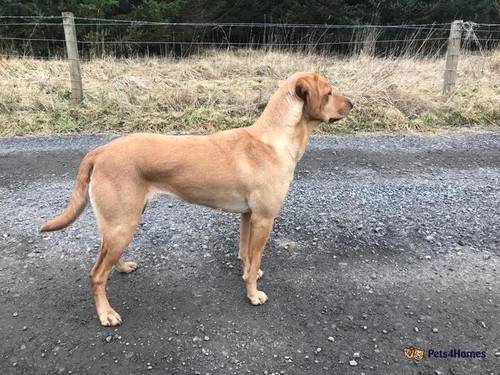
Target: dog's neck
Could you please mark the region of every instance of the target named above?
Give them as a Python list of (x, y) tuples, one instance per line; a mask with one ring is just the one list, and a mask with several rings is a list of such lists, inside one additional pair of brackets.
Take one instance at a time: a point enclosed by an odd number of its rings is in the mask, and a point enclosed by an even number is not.
[(291, 161), (295, 165), (301, 158), (305, 151), (310, 134), (319, 121), (312, 121), (308, 119), (304, 112), (304, 102), (293, 93), (288, 90), (279, 90), (276, 94), (272, 96), (262, 114), (252, 126), (255, 135), (263, 142), (270, 145), (279, 153)]

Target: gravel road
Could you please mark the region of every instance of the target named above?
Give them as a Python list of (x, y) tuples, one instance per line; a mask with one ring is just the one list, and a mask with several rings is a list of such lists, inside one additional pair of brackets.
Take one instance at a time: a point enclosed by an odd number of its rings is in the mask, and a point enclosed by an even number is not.
[[(108, 135), (0, 139), (0, 366), (2, 374), (273, 374), (500, 374), (500, 132), (484, 132), (434, 136), (401, 135), (393, 136), (322, 137), (312, 139), (267, 246), (263, 262), (264, 276), (259, 284), (270, 298), (267, 304), (255, 308), (247, 302), (237, 257), (239, 216), (193, 206), (164, 197), (149, 204), (135, 238), (125, 256), (139, 262), (140, 269), (126, 276), (113, 271), (108, 287), (110, 301), (125, 321), (121, 327), (106, 328), (99, 326), (86, 277), (97, 255), (98, 241), (92, 210), (87, 209), (77, 222), (64, 231), (39, 235), (38, 227), (64, 207), (73, 187), (75, 170), (84, 152), (112, 138)], [(403, 356), (403, 348), (409, 346), (435, 350), (485, 351), (485, 358), (429, 358), (411, 362)]]

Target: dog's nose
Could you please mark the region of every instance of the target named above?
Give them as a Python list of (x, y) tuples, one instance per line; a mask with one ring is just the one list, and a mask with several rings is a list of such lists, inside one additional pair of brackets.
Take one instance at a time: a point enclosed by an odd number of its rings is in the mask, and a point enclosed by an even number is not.
[(353, 107), (354, 107), (354, 106), (353, 102), (348, 99), (347, 98), (346, 104), (350, 111)]

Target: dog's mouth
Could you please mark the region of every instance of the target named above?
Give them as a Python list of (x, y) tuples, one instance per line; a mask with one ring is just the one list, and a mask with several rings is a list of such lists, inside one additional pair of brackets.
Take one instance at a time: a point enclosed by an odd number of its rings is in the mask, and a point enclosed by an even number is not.
[(349, 114), (350, 110), (351, 109), (346, 109), (342, 111), (339, 111), (337, 114), (337, 116), (329, 118), (328, 123), (334, 123), (343, 119)]
[(330, 118), (328, 121), (328, 123), (334, 123), (341, 120), (344, 117), (333, 117), (335, 118)]

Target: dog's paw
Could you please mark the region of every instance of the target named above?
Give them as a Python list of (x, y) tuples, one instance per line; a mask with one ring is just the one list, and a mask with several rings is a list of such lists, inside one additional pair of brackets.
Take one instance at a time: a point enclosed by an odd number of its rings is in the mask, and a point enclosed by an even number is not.
[(111, 308), (101, 313), (98, 312), (100, 322), (102, 326), (116, 326), (122, 324), (122, 320), (119, 314)]
[(267, 295), (263, 292), (261, 291), (257, 291), (255, 295), (249, 296), (248, 297), (252, 305), (261, 305), (265, 303), (268, 299)]
[(117, 270), (121, 273), (130, 273), (134, 271), (138, 268), (138, 264), (136, 262), (130, 261), (122, 261), (124, 262), (117, 263), (115, 266)]
[[(257, 273), (257, 280), (261, 278), (264, 274), (264, 273), (260, 268)], [(242, 276), (242, 278), (245, 282), (248, 278), (248, 272), (244, 273)]]

